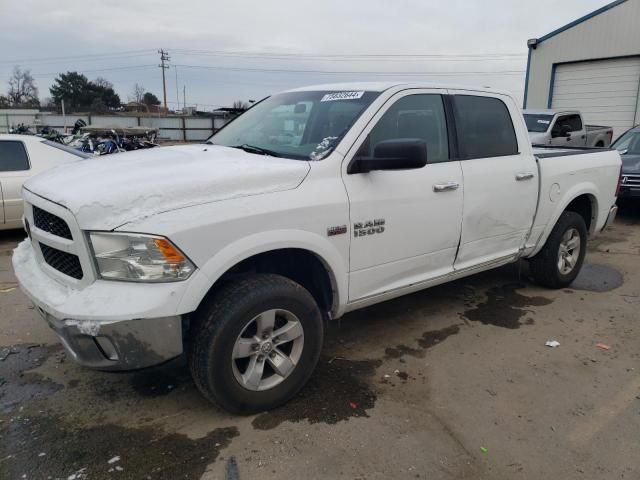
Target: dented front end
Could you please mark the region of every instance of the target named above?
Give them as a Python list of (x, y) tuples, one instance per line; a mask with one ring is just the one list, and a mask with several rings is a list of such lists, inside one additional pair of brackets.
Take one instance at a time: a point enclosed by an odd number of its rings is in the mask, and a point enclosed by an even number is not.
[(132, 370), (152, 366), (176, 357), (182, 353), (182, 322), (180, 316), (140, 319), (107, 323), (69, 319), (61, 320), (53, 317), (40, 307), (36, 307), (60, 339), (64, 347), (77, 363), (87, 367), (103, 370)]

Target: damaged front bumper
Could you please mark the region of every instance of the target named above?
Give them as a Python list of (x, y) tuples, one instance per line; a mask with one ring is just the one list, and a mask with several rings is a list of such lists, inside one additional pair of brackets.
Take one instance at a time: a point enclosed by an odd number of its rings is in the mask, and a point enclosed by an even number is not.
[(57, 335), (74, 360), (87, 367), (104, 370), (129, 370), (146, 367), (161, 363), (180, 355), (183, 351), (183, 320), (187, 312), (178, 311), (177, 306), (188, 287), (188, 282), (145, 284), (98, 280), (83, 288), (73, 288), (60, 282), (46, 274), (37, 262), (31, 245), (26, 240), (14, 251), (13, 260), (14, 271), (21, 288)]
[(77, 363), (87, 367), (103, 370), (133, 370), (158, 364), (178, 356), (183, 352), (182, 333), (182, 316), (140, 319), (107, 323), (67, 319), (63, 320), (53, 317), (37, 305), (36, 308), (58, 336), (65, 348)]

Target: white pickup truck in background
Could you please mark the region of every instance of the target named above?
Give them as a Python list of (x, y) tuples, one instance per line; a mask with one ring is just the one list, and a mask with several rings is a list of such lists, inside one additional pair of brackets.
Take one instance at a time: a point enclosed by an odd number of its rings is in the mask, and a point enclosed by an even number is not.
[(612, 127), (593, 125), (586, 125), (583, 121), (581, 113), (577, 111), (539, 110), (524, 110), (524, 116), (527, 128), (533, 145), (551, 145), (575, 147), (609, 147), (612, 141), (613, 131)]
[(135, 152), (62, 166), (29, 180), (24, 186), (25, 226), (31, 238), (18, 246), (12, 260), (19, 283), (76, 361), (89, 367), (106, 370), (131, 369), (155, 365), (186, 352), (195, 383), (205, 396), (232, 412), (257, 412), (281, 405), (298, 392), (312, 375), (322, 349), (324, 321), (357, 309), (522, 259), (529, 260), (533, 278), (542, 285), (557, 289), (571, 284), (583, 264), (588, 236), (600, 232), (614, 217), (621, 162), (617, 150), (532, 149), (523, 116), (510, 94), (485, 88), (472, 89), (418, 84), (362, 83), (314, 86), (285, 92), (264, 99), (216, 133), (206, 144), (170, 147)]

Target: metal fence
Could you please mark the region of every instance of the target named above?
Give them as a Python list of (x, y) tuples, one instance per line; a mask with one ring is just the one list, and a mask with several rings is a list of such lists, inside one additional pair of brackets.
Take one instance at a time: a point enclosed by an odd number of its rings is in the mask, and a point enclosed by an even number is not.
[(36, 128), (48, 126), (63, 133), (65, 126), (70, 131), (76, 121), (82, 118), (89, 126), (110, 127), (133, 127), (137, 126), (159, 128), (159, 138), (174, 141), (202, 141), (206, 139), (231, 119), (231, 117), (216, 116), (212, 117), (189, 117), (177, 116), (157, 117), (130, 115), (125, 116), (115, 115), (67, 115), (66, 119), (62, 115), (42, 113), (32, 114), (0, 113), (0, 133), (8, 133), (11, 126), (22, 124), (29, 126), (35, 134)]

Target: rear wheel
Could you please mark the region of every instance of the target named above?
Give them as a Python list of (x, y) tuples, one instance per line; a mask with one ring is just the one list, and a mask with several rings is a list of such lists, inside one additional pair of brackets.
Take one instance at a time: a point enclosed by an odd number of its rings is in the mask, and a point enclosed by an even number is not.
[(532, 276), (537, 283), (549, 288), (563, 288), (571, 284), (577, 276), (582, 266), (586, 250), (587, 229), (583, 218), (575, 212), (565, 211), (560, 217), (553, 229), (541, 251), (530, 260), (530, 268)]
[(197, 386), (207, 398), (233, 413), (251, 413), (272, 409), (288, 401), (305, 385), (317, 363), (323, 342), (323, 327), (322, 316), (314, 299), (308, 291), (288, 278), (277, 275), (259, 274), (236, 281), (221, 290), (197, 312), (192, 335), (193, 341), (189, 357), (191, 372)]

